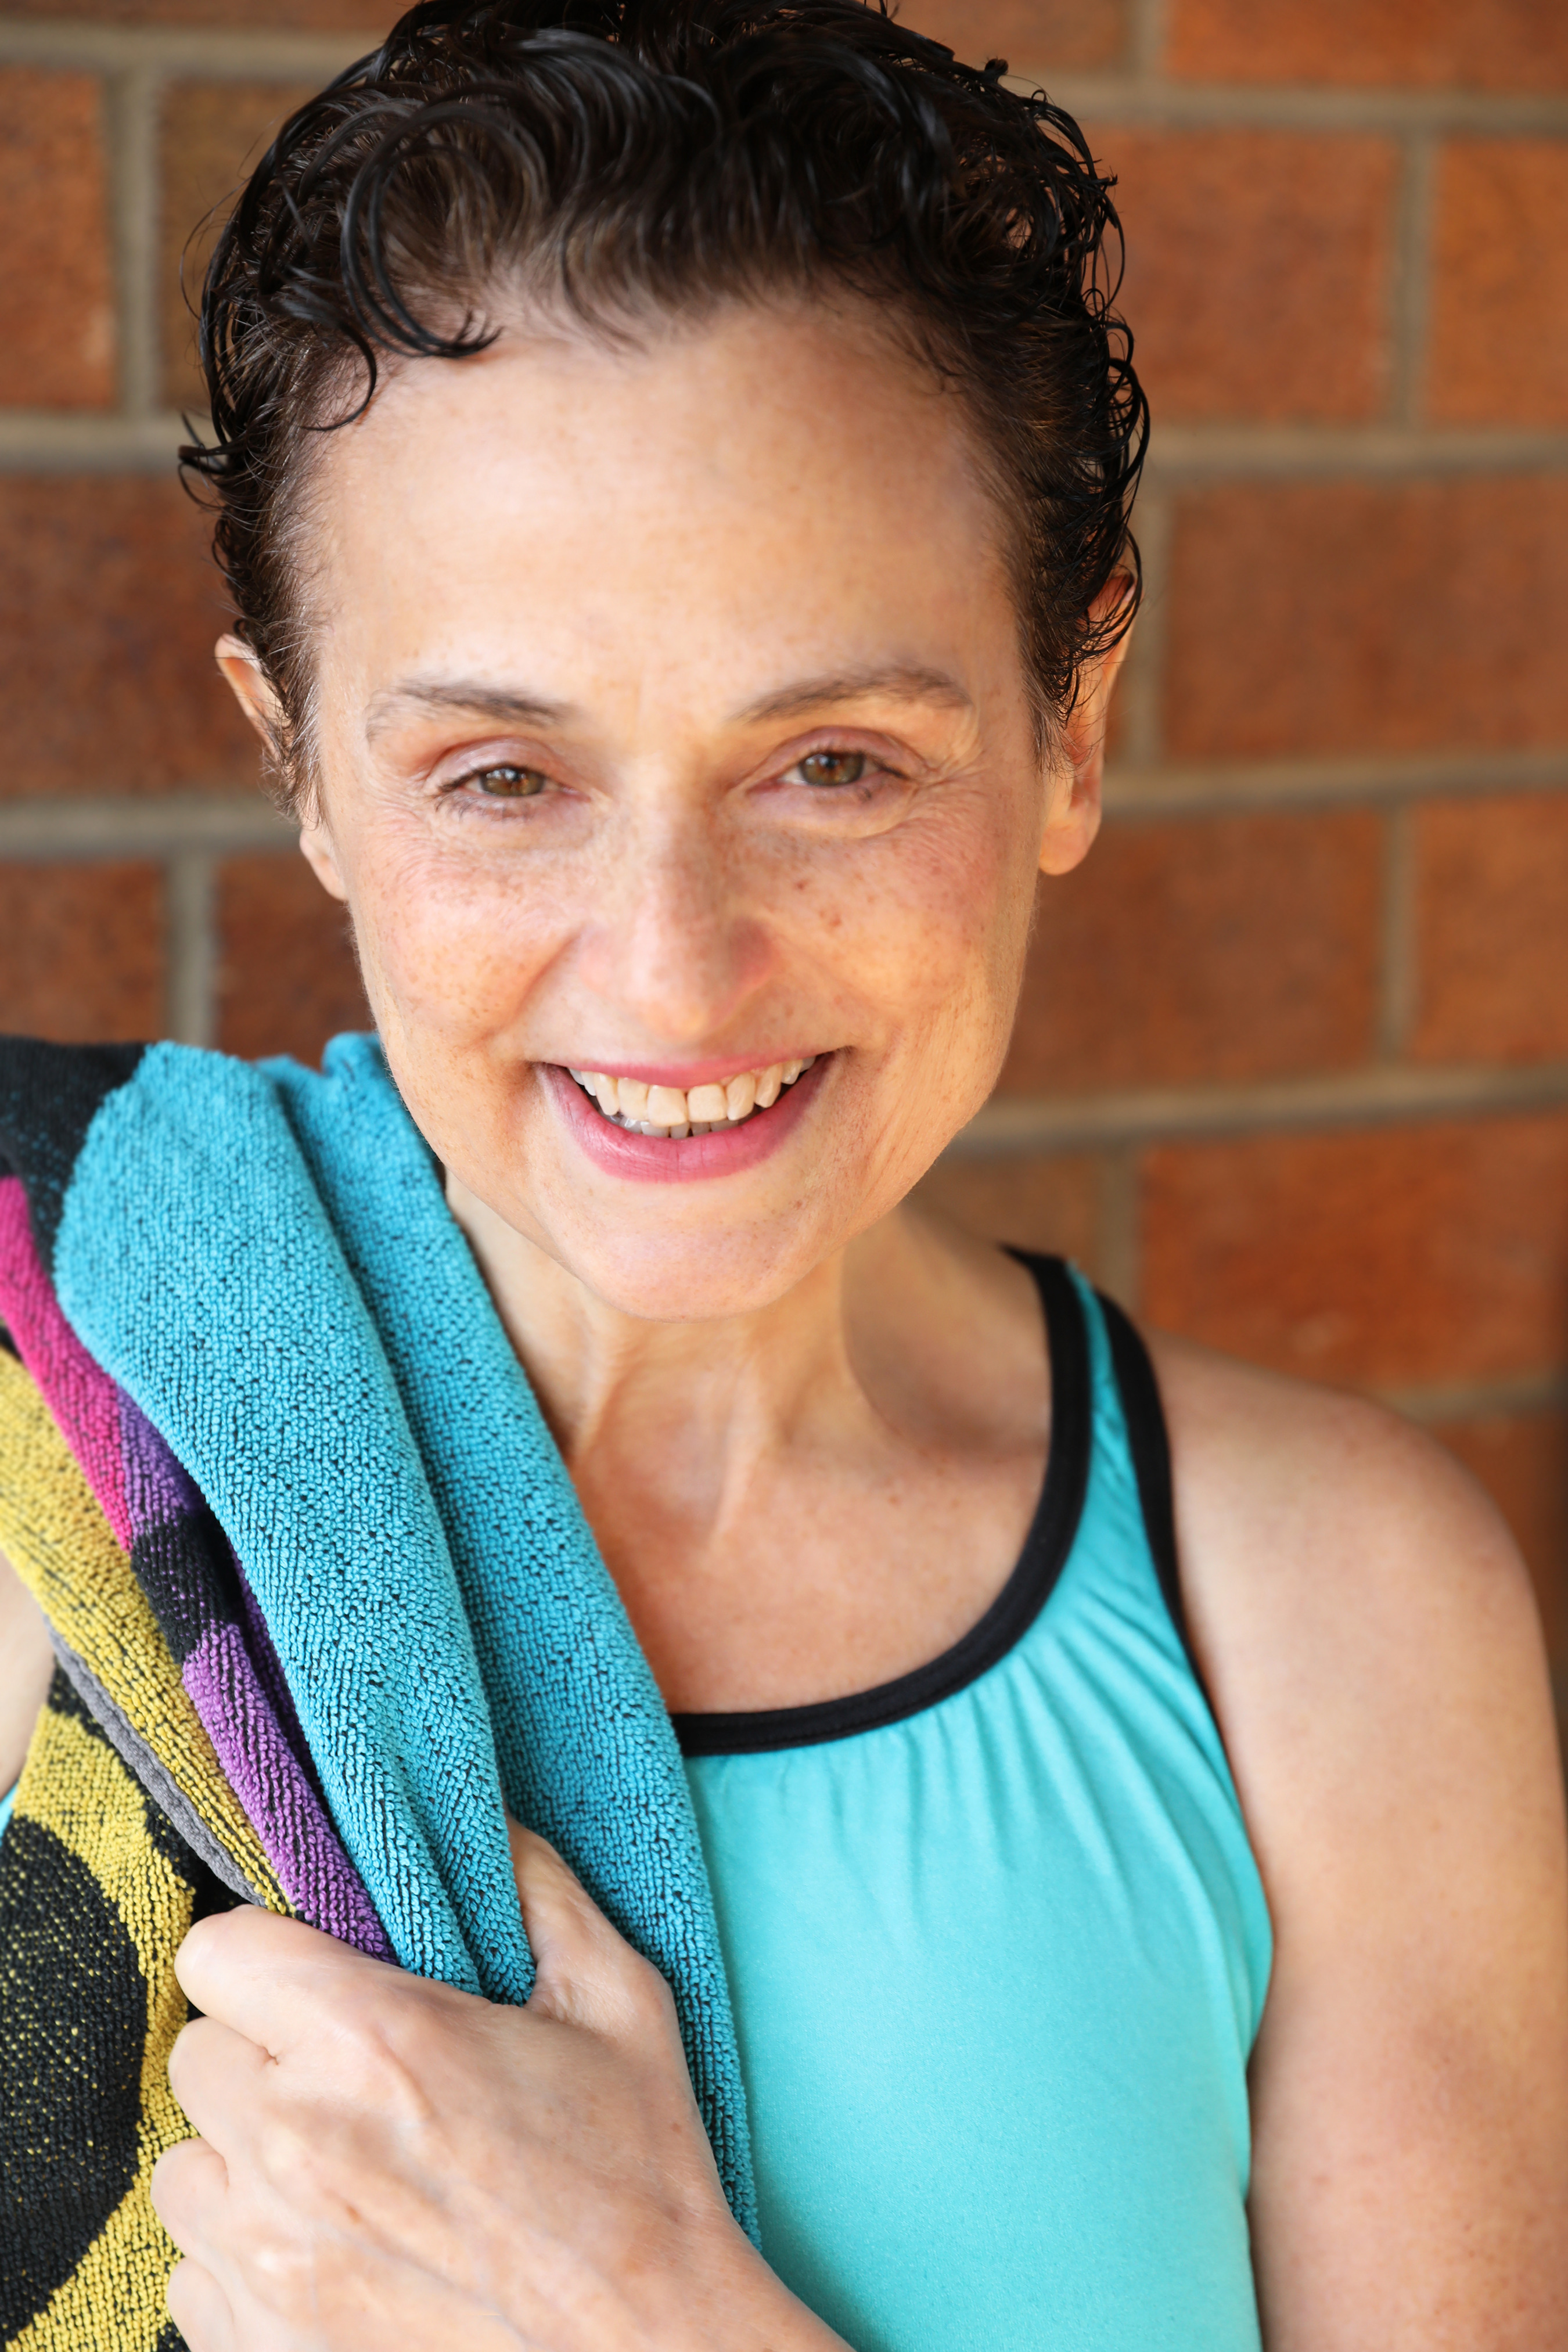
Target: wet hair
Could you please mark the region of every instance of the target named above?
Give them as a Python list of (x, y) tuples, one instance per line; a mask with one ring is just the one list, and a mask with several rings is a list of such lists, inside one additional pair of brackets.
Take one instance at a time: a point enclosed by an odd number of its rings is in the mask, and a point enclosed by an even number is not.
[[(1127, 331), (1112, 311), (1121, 236), (1109, 190), (1075, 121), (1043, 95), (1008, 88), (1000, 58), (975, 69), (861, 0), (431, 0), (403, 16), (381, 47), (291, 115), (240, 194), (216, 243), (205, 284), (199, 339), (214, 437), (181, 452), (187, 481), (206, 484), (216, 508), (215, 546), (238, 618), (282, 712), (275, 767), (286, 798), (310, 772), (312, 662), (302, 587), (310, 460), (327, 433), (363, 413), (387, 360), (457, 362), (485, 348), (527, 304), (552, 306), (611, 338), (730, 301), (847, 294), (868, 302), (958, 397), (1003, 521), (1027, 677), (1043, 737), (1071, 703), (1082, 663), (1126, 632), (1139, 599), (1138, 558), (1127, 527), (1148, 425)], [(1121, 574), (1130, 584), (1115, 611), (1092, 617), (1096, 599)]]

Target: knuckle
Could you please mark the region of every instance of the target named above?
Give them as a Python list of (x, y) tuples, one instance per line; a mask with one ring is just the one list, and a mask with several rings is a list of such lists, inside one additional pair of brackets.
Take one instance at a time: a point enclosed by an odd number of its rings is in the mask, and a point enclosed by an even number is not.
[(671, 1988), (655, 1966), (629, 1947), (623, 1947), (617, 1972), (620, 1990), (633, 2025), (642, 2031), (660, 2031), (675, 2022), (675, 2005)]
[(202, 2053), (210, 2035), (203, 2032), (209, 2022), (204, 2017), (189, 2021), (178, 2032), (171, 2048), (167, 2066), (168, 2077), (176, 2099), (182, 2099), (182, 2082), (188, 2087), (199, 2067)]
[(154, 2163), (149, 2180), (149, 2196), (155, 2213), (177, 2243), (180, 2238), (180, 2224), (184, 2211), (193, 2154), (199, 2143), (187, 2139), (165, 2150)]

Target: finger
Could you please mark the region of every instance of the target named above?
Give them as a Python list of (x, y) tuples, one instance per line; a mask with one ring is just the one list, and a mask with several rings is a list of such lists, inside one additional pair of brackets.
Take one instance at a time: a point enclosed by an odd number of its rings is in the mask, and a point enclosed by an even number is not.
[(159, 2157), (151, 2175), (150, 2190), (153, 2209), (167, 2233), (184, 2255), (201, 2256), (211, 2248), (221, 2223), (227, 2195), (227, 2168), (220, 2153), (204, 2139), (195, 2138), (180, 2142)]
[(187, 2022), (174, 2041), (168, 2063), (169, 2080), (175, 2097), (197, 2132), (216, 2147), (226, 2150), (226, 2119), (250, 2114), (255, 2107), (263, 2079), (273, 2063), (265, 2050), (247, 2035), (209, 2015)]
[(231, 2306), (219, 2283), (199, 2264), (187, 2259), (179, 2263), (170, 2276), (166, 2293), (168, 2312), (190, 2352), (234, 2352), (236, 2334)]
[(538, 1978), (530, 2010), (609, 2035), (641, 2034), (673, 2024), (673, 2009), (664, 1979), (612, 1926), (554, 1848), (508, 1817), (508, 1832), (523, 1923), (535, 1957)]
[(296, 1919), (286, 1918), (248, 1905), (197, 1921), (183, 1942), (175, 1958), (175, 1975), (194, 2006), (280, 2057), (319, 2035), (321, 2002), (353, 2000), (367, 1971), (384, 1972), (386, 1964), (375, 1961)]

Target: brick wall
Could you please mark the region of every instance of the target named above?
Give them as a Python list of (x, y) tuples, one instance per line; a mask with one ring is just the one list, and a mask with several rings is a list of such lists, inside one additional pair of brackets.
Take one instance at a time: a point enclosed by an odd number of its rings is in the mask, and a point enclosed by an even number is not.
[[(910, 18), (978, 59), (998, 52), (1078, 111), (1120, 178), (1130, 254), (1125, 296), (1158, 423), (1140, 525), (1151, 590), (1117, 723), (1107, 835), (1082, 873), (1049, 887), (1017, 1039), (998, 1097), (930, 1181), (981, 1227), (1066, 1247), (1154, 1318), (1270, 1364), (1377, 1390), (1436, 1428), (1494, 1488), (1532, 1559), (1562, 1668), (1568, 1667), (1568, 9), (1544, 0), (907, 0)], [(361, 1014), (342, 929), (254, 789), (254, 756), (207, 664), (221, 606), (195, 514), (170, 478), (179, 405), (195, 398), (177, 267), (183, 238), (294, 97), (367, 44), (384, 12), (371, 0), (38, 0), (0, 9), (0, 1023), (68, 1037), (168, 1034), (249, 1052), (303, 1051)]]

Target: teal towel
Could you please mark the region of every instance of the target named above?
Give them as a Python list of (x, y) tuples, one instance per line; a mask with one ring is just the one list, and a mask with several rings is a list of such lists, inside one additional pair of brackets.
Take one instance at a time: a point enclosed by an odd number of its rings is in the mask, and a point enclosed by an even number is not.
[(679, 1750), (657, 1686), (461, 1232), (447, 1209), (437, 1164), (405, 1110), (374, 1039), (349, 1035), (330, 1046), (321, 1076), (285, 1060), (257, 1066), (169, 1044), (149, 1048), (97, 1103), (63, 1185), (52, 1262), (58, 1307), (90, 1356), (147, 1418), (216, 1517), (266, 1622), (331, 1822), (402, 1965), (501, 2001), (525, 2000), (533, 1976), (510, 1870), (502, 1805), (556, 1845), (613, 1922), (672, 1983), (695, 2087), (732, 2210), (756, 2234), (743, 2089), (710, 1887)]

